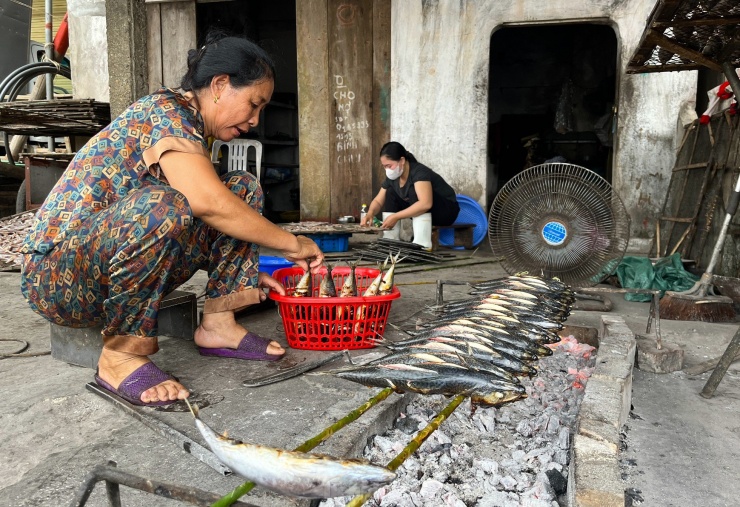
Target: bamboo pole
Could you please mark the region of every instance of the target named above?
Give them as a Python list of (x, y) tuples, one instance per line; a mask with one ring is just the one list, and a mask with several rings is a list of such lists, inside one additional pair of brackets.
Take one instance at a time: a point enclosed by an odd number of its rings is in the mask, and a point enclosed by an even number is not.
[[(368, 410), (389, 396), (394, 391), (390, 388), (385, 388), (362, 405), (350, 412), (344, 417), (325, 429), (315, 436), (309, 439), (294, 449), (295, 452), (307, 452), (314, 448), (334, 434), (337, 431), (357, 419)], [(254, 488), (255, 482), (248, 481), (239, 486), (213, 504), (212, 507), (226, 507), (231, 505), (235, 502), (242, 496), (250, 491)]]
[[(423, 429), (414, 436), (411, 441), (386, 467), (392, 471), (394, 471), (414, 452), (420, 447), (423, 443), (454, 411), (465, 399), (465, 395), (458, 395)], [(349, 502), (345, 507), (360, 507), (372, 496), (371, 492), (363, 495), (358, 495)]]

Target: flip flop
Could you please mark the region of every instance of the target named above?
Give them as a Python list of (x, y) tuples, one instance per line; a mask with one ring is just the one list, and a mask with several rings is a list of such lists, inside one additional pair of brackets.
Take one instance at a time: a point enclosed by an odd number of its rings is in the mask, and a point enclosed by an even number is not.
[(210, 348), (198, 347), (200, 354), (204, 356), (212, 356), (243, 359), (248, 360), (275, 361), (283, 357), (284, 354), (276, 355), (267, 353), (266, 350), (271, 340), (251, 332), (247, 332), (236, 349), (224, 348)]
[(141, 401), (141, 394), (148, 389), (170, 379), (175, 380), (172, 376), (165, 373), (161, 370), (152, 362), (148, 362), (137, 369), (124, 379), (117, 389), (105, 381), (96, 373), (94, 378), (96, 383), (100, 386), (130, 403), (139, 406), (162, 406), (171, 404), (180, 400), (171, 400), (146, 403)]

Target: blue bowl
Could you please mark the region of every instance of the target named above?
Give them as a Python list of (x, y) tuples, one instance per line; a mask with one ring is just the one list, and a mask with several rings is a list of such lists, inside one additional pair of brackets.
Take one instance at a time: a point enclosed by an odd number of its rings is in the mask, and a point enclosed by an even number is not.
[[(457, 200), (460, 207), (460, 212), (454, 224), (467, 223), (475, 224), (473, 231), (473, 246), (476, 247), (485, 239), (488, 229), (487, 215), (478, 202), (468, 196), (461, 194), (456, 194)], [(450, 229), (440, 230), (439, 237), (439, 245), (454, 248), (454, 231)], [(464, 247), (456, 247), (461, 250)]]
[(259, 255), (259, 271), (264, 272), (272, 276), (273, 272), (279, 268), (283, 268), (292, 267), (294, 263), (284, 258), (275, 256), (267, 256)]

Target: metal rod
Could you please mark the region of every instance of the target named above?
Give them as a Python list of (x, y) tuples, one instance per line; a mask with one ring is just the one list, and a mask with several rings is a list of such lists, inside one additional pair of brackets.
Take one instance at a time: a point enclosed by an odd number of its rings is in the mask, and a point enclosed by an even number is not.
[[(108, 492), (115, 491), (113, 498), (109, 497), (111, 505), (120, 507), (120, 497), (117, 491), (119, 484), (135, 489), (167, 498), (204, 507), (209, 506), (219, 499), (219, 495), (192, 487), (185, 487), (161, 482), (137, 476), (118, 470), (114, 464), (96, 466), (86, 477), (84, 482), (79, 487), (77, 493), (71, 503), (71, 507), (80, 507), (85, 506), (97, 482), (105, 481)], [(239, 502), (235, 504), (241, 507), (258, 507), (253, 504)], [(109, 488), (108, 485), (115, 485), (115, 488)]]
[(223, 475), (227, 476), (232, 474), (232, 471), (227, 467), (209, 450), (182, 433), (167, 425), (157, 418), (144, 412), (140, 409), (125, 401), (111, 394), (111, 393), (94, 383), (88, 383), (86, 387), (91, 391), (105, 399), (124, 412), (130, 415), (169, 440), (185, 451)]
[(700, 394), (703, 398), (712, 398), (716, 389), (720, 383), (729, 367), (740, 351), (740, 329), (739, 327), (711, 375)]
[[(393, 391), (389, 388), (385, 388), (362, 405), (350, 412), (344, 417), (294, 449), (295, 452), (307, 452), (314, 448), (327, 439), (337, 431), (357, 419), (369, 409), (389, 396)], [(249, 481), (239, 486), (213, 504), (212, 507), (224, 507), (232, 505), (239, 498), (253, 489), (256, 483)]]
[[(393, 472), (414, 452), (420, 447), (423, 443), (452, 413), (465, 399), (465, 395), (458, 395), (424, 428), (417, 433), (406, 447), (391, 461), (385, 466)], [(363, 495), (358, 495), (349, 502), (345, 507), (359, 507), (372, 496), (371, 492)]]
[[(53, 39), (52, 31), (53, 21), (53, 0), (45, 0), (45, 56), (48, 62), (54, 62)], [(55, 74), (50, 73), (46, 75), (45, 88), (46, 86), (46, 96), (47, 100), (53, 100), (54, 96), (53, 87), (53, 81)], [(49, 152), (54, 152), (54, 137), (48, 137), (48, 146)]]

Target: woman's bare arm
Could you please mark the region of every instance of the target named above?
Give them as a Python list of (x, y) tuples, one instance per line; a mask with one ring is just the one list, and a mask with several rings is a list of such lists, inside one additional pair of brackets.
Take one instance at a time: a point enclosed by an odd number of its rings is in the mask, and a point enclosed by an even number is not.
[(289, 260), (298, 261), (314, 257), (311, 267), (316, 269), (323, 260), (323, 255), (317, 245), (308, 238), (294, 235), (277, 226), (265, 218), (229, 190), (218, 177), (209, 159), (202, 155), (173, 151), (169, 151), (160, 156), (160, 166), (170, 185), (186, 197), (194, 216), (200, 218), (208, 225), (231, 237), (281, 251)]

